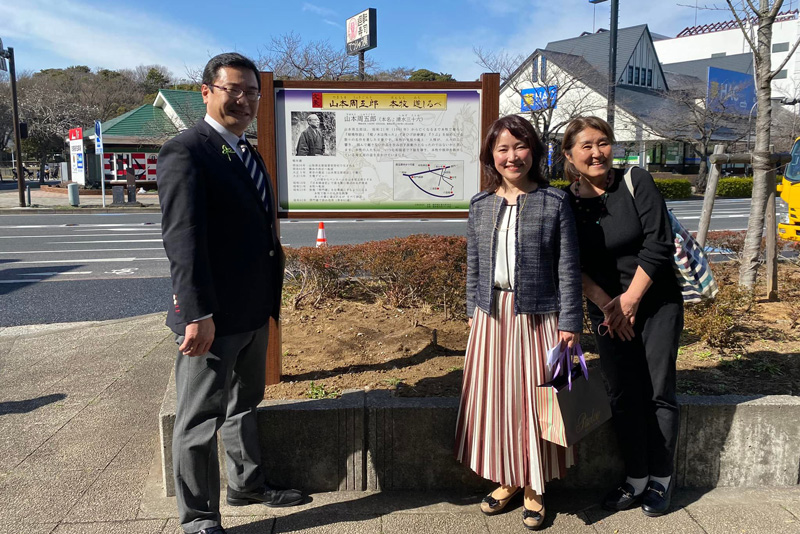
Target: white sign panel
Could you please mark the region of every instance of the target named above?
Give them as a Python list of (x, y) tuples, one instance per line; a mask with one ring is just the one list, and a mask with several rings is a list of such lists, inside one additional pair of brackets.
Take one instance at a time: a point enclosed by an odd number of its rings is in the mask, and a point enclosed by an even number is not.
[(349, 91), (301, 89), (279, 89), (276, 95), (276, 112), (278, 139), (279, 208), (283, 211), (361, 211), (402, 210), (419, 211), (468, 210), (470, 198), (480, 189), (480, 91), (476, 89), (441, 90), (367, 90)]
[(346, 20), (346, 50), (348, 55), (354, 55), (360, 52), (372, 49), (377, 47), (377, 32), (376, 9), (370, 8)]
[(70, 148), (71, 173), (72, 181), (85, 186), (86, 180), (83, 146), (83, 137), (82, 128), (77, 128), (69, 130)]
[(102, 128), (100, 120), (95, 120), (95, 153), (99, 155), (103, 155), (103, 149)]

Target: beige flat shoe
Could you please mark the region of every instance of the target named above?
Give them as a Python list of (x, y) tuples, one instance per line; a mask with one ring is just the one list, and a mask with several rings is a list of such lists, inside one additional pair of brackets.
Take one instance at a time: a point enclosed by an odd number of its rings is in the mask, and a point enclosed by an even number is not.
[(530, 530), (537, 530), (543, 525), (545, 516), (545, 508), (543, 504), (539, 511), (534, 511), (527, 509), (523, 504), (523, 509), (522, 520), (525, 527)]
[(480, 508), (483, 513), (487, 515), (492, 515), (498, 513), (504, 509), (513, 497), (519, 493), (520, 489), (518, 488), (514, 492), (504, 499), (499, 500), (494, 498), (491, 493), (485, 497), (480, 504)]

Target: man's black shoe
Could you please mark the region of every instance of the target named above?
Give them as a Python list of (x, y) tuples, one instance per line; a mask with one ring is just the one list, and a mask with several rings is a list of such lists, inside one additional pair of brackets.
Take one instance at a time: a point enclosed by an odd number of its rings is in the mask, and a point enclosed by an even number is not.
[(638, 504), (643, 495), (634, 495), (635, 490), (633, 486), (624, 481), (619, 487), (607, 493), (602, 502), (602, 507), (607, 510), (616, 511), (620, 511), (628, 509)]
[(255, 491), (245, 492), (237, 491), (228, 486), (227, 491), (226, 502), (232, 506), (244, 506), (252, 504), (263, 504), (270, 507), (280, 507), (291, 506), (299, 504), (303, 501), (303, 495), (299, 490), (291, 489), (277, 489), (266, 486)]
[(656, 517), (664, 514), (669, 509), (671, 497), (673, 483), (670, 481), (669, 488), (665, 488), (662, 484), (652, 480), (648, 483), (643, 495), (642, 502), (642, 510), (644, 514), (650, 517)]
[(207, 529), (203, 529), (193, 534), (226, 534), (226, 531), (220, 526), (215, 526)]

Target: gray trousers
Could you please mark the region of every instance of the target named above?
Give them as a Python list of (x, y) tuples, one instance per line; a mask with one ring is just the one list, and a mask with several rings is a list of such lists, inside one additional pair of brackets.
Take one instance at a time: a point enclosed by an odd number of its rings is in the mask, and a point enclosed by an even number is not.
[[(219, 510), (220, 482), (216, 433), (219, 429), (225, 447), (228, 485), (237, 491), (250, 491), (264, 485), (265, 479), (260, 466), (261, 462), (256, 409), (264, 394), (268, 325), (255, 331), (215, 338), (209, 352), (201, 356), (191, 357), (178, 353), (175, 369), (177, 396), (176, 417), (173, 438), (173, 459), (176, 493), (181, 525), (185, 532), (195, 532), (222, 524)], [(176, 341), (179, 345), (183, 342), (183, 336), (177, 336)]]

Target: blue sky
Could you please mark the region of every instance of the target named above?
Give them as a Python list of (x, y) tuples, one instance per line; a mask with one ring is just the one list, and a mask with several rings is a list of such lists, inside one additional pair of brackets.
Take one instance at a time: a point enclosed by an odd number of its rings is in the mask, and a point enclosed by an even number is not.
[[(115, 69), (154, 64), (166, 65), (177, 78), (185, 77), (186, 69), (202, 67), (209, 57), (223, 51), (235, 50), (256, 58), (273, 37), (295, 31), (304, 41), (325, 40), (344, 46), (345, 19), (369, 7), (377, 8), (378, 48), (366, 53), (384, 69), (403, 66), (450, 73), (460, 80), (475, 80), (482, 70), (476, 65), (472, 47), (527, 54), (551, 41), (574, 37), (585, 31), (609, 26), (610, 2), (594, 6), (586, 0), (451, 0), (353, 1), (347, 0), (306, 2), (279, 0), (246, 1), (126, 0), (0, 0), (0, 37), (6, 47), (14, 46), (18, 71), (36, 71), (46, 68), (62, 68), (77, 64)], [(691, 0), (620, 0), (620, 27), (648, 23), (651, 32), (674, 36), (686, 26), (705, 23), (730, 19), (728, 12), (700, 10), (681, 6)]]

